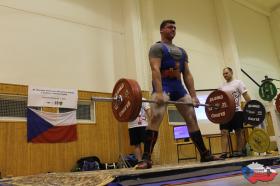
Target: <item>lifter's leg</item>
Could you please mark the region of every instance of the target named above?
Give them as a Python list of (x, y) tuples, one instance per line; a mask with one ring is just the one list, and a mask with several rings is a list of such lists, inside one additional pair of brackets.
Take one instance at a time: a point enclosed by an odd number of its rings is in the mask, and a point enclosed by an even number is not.
[(143, 169), (152, 168), (151, 157), (153, 150), (154, 146), (156, 143), (158, 136), (158, 131), (163, 118), (166, 108), (165, 104), (160, 106), (156, 104), (152, 104), (151, 107), (151, 118), (146, 129), (145, 139), (144, 144), (144, 152), (142, 158), (143, 161), (139, 162), (136, 166), (135, 168), (138, 169)]
[[(194, 109), (193, 107), (186, 105), (182, 105), (178, 104), (176, 106), (178, 110), (186, 122), (187, 125), (189, 130), (190, 136), (193, 142), (197, 148), (200, 154), (201, 158), (200, 162), (204, 162), (216, 160), (218, 159), (216, 158), (210, 154), (209, 150), (206, 149), (200, 130), (198, 124)], [(187, 96), (184, 97), (178, 100), (178, 101), (187, 102), (192, 102), (191, 97), (187, 95)]]

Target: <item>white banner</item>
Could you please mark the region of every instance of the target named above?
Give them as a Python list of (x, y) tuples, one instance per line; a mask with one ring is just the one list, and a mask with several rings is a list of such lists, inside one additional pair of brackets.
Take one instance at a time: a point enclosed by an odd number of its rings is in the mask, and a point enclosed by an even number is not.
[(31, 86), (28, 86), (28, 106), (41, 107), (53, 107), (66, 108), (70, 108), (77, 109), (78, 97), (78, 92), (77, 90), (69, 89), (63, 89), (47, 88)]

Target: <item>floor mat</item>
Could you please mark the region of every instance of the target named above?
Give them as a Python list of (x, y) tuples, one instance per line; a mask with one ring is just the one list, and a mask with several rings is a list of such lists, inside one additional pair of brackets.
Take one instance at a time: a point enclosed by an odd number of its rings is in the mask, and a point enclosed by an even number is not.
[(83, 186), (94, 185), (98, 186), (105, 185), (111, 182), (116, 178), (110, 174), (100, 171), (89, 171), (87, 172), (63, 173), (55, 173), (41, 174), (29, 176), (16, 177), (8, 179), (4, 179), (0, 180), (0, 185), (3, 186), (7, 185), (12, 186), (31, 186), (29, 185), (36, 186), (43, 186), (56, 185), (63, 186), (76, 185)]

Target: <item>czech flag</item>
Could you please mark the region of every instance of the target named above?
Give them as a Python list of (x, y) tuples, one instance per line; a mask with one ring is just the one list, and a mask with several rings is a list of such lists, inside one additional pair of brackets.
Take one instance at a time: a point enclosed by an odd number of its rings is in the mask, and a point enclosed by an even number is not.
[(52, 143), (69, 142), (77, 140), (77, 135), (76, 122), (77, 124), (76, 115), (76, 110), (68, 112), (62, 113), (56, 113), (39, 111), (31, 108), (27, 108), (27, 134), (28, 142), (39, 143)]

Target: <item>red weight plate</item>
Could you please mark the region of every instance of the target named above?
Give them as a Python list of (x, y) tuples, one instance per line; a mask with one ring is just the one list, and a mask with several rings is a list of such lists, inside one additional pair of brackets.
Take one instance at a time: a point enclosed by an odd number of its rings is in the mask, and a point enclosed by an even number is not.
[(127, 122), (135, 120), (139, 114), (141, 108), (142, 102), (142, 94), (141, 89), (137, 81), (130, 79), (123, 79), (125, 78), (118, 80), (114, 87), (112, 95), (113, 99), (120, 96), (122, 98), (121, 101), (113, 100), (112, 103), (112, 107), (113, 113), (116, 119), (121, 122)]
[(226, 123), (232, 119), (234, 115), (236, 106), (235, 103), (233, 96), (230, 93), (219, 90), (216, 90), (209, 94), (209, 95), (206, 101), (206, 104), (213, 105), (220, 107), (221, 108), (209, 107), (205, 107), (205, 111), (208, 119), (212, 122), (218, 124)]
[(276, 109), (280, 114), (280, 94), (278, 94), (276, 98), (275, 104), (276, 108)]

